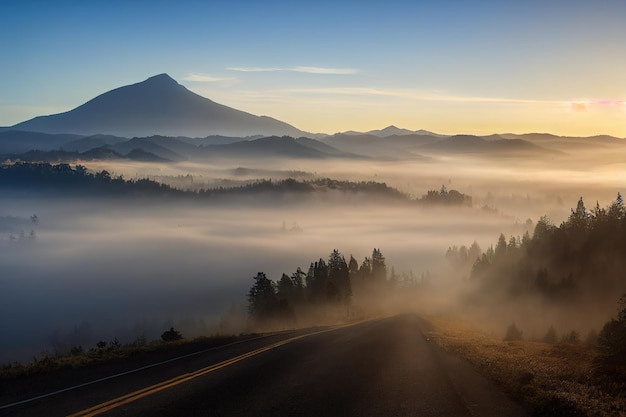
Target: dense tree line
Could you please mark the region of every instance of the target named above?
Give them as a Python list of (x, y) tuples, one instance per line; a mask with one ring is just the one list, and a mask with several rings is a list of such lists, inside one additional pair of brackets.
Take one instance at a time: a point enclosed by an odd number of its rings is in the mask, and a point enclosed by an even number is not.
[(321, 258), (311, 263), (306, 273), (300, 268), (290, 275), (285, 274), (276, 282), (268, 278), (263, 272), (259, 272), (254, 279), (254, 283), (248, 293), (248, 312), (252, 327), (259, 328), (294, 326), (300, 314), (332, 307), (345, 309), (345, 316), (349, 316), (353, 298), (375, 291), (379, 296), (392, 287), (393, 282), (387, 278), (387, 268), (385, 258), (379, 249), (374, 249), (371, 257), (366, 257), (360, 265), (352, 255), (348, 262), (340, 251), (334, 249), (327, 260)]
[(503, 290), (512, 295), (520, 295), (526, 293), (533, 293), (554, 299), (565, 299), (575, 297), (583, 294), (587, 297), (601, 298), (608, 294), (619, 294), (626, 291), (626, 212), (622, 196), (618, 194), (616, 200), (604, 209), (597, 204), (591, 211), (587, 209), (581, 197), (568, 219), (559, 226), (553, 225), (545, 215), (537, 222), (532, 237), (527, 233), (520, 237), (507, 238), (501, 234), (495, 247), (491, 247), (475, 259), (471, 273), (472, 278), (481, 282), (483, 290)]
[(96, 195), (125, 194), (167, 195), (180, 196), (183, 192), (148, 179), (126, 180), (121, 176), (113, 176), (106, 170), (93, 173), (89, 171), (82, 165), (71, 166), (67, 164), (31, 163), (22, 162), (13, 164), (0, 166), (0, 188), (12, 190), (63, 193), (67, 194)]
[(98, 172), (91, 172), (83, 165), (72, 166), (66, 163), (52, 164), (45, 162), (15, 162), (17, 163), (0, 165), (0, 189), (87, 195), (118, 195), (122, 194), (190, 198), (203, 198), (230, 195), (248, 195), (258, 193), (311, 193), (337, 190), (336, 191), (353, 194), (364, 194), (371, 198), (382, 198), (399, 202), (452, 205), (471, 205), (471, 197), (454, 190), (447, 191), (444, 186), (440, 191), (430, 191), (420, 199), (413, 199), (383, 182), (365, 181), (349, 181), (326, 178), (300, 181), (292, 178), (281, 180), (262, 179), (241, 186), (208, 188), (196, 191), (183, 190), (149, 179), (125, 179), (121, 176), (115, 176), (105, 170)]
[(34, 163), (46, 162), (47, 163), (65, 163), (73, 161), (117, 160), (116, 159), (122, 160), (127, 159), (141, 160), (142, 155), (146, 160), (163, 162), (168, 161), (164, 159), (140, 150), (134, 153), (130, 153), (125, 156), (113, 150), (106, 147), (99, 147), (84, 152), (60, 150), (43, 151), (39, 150), (31, 150), (20, 154), (6, 155), (0, 155), (0, 160), (11, 161), (16, 161)]
[(253, 193), (284, 192), (310, 193), (322, 190), (335, 190), (346, 192), (373, 194), (400, 200), (407, 199), (401, 192), (383, 183), (371, 182), (357, 182), (322, 179), (303, 181), (288, 179), (275, 181), (269, 180), (259, 180), (249, 184), (235, 187), (223, 187), (194, 191), (183, 191), (149, 179), (125, 179), (121, 176), (112, 176), (110, 172), (103, 170), (95, 173), (88, 171), (86, 167), (79, 165), (40, 163), (19, 162), (14, 164), (0, 165), (0, 188), (33, 191), (49, 191), (82, 194), (142, 194), (159, 196), (163, 195), (181, 197), (209, 197), (227, 195), (245, 195)]
[(472, 206), (472, 197), (453, 189), (449, 190), (443, 185), (440, 190), (430, 190), (417, 201), (427, 204), (434, 204), (456, 206)]
[[(527, 231), (523, 236), (506, 238), (502, 233), (495, 245), (476, 256), (478, 246), (474, 243), (470, 249), (451, 247), (446, 255), (455, 265), (471, 264), (471, 277), (478, 285), (479, 300), (487, 302), (502, 294), (506, 297), (540, 296), (552, 306), (611, 305), (622, 294), (618, 315), (605, 324), (599, 333), (592, 329), (585, 340), (587, 346), (598, 346), (597, 370), (614, 381), (626, 382), (626, 211), (622, 195), (618, 193), (616, 199), (606, 207), (601, 207), (598, 203), (589, 211), (581, 197), (566, 220), (556, 227), (545, 215), (536, 224), (532, 236)], [(559, 342), (572, 344), (581, 342), (578, 332), (573, 330), (561, 337)], [(505, 340), (520, 340), (523, 334), (513, 323), (507, 330)], [(551, 326), (541, 341), (552, 343), (559, 341), (555, 328)]]

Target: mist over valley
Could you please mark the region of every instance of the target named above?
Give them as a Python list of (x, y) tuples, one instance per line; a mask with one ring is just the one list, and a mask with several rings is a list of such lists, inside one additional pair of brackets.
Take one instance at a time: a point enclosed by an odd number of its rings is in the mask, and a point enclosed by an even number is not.
[[(626, 150), (625, 139), (610, 136), (570, 137), (542, 134), (448, 135), (393, 126), (368, 132), (308, 133), (275, 119), (259, 117), (217, 104), (189, 91), (165, 74), (103, 94), (69, 112), (31, 119), (0, 131), (0, 286), (0, 326), (3, 330), (0, 360), (9, 371), (29, 362), (39, 363), (50, 358), (99, 355), (121, 346), (140, 348), (179, 340), (332, 326), (411, 312), (433, 321), (462, 318), (493, 338), (550, 345), (563, 344), (594, 349), (613, 320), (620, 295), (626, 291), (621, 271), (626, 213), (622, 198)], [(619, 365), (611, 356), (604, 356), (607, 370)]]

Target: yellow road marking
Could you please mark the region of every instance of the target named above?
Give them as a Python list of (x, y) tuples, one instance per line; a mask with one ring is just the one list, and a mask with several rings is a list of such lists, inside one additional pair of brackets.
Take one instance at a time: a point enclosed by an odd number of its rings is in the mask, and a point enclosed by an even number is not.
[(326, 332), (334, 329), (330, 329), (298, 336), (266, 346), (210, 366), (203, 368), (191, 373), (184, 374), (151, 386), (136, 391), (97, 405), (70, 415), (67, 417), (89, 417), (97, 415), (153, 394), (207, 374), (264, 352), (308, 336)]

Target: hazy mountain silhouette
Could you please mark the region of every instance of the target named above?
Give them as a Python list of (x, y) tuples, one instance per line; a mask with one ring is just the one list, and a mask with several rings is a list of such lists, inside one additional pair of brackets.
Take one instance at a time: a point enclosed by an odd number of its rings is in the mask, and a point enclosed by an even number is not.
[(26, 152), (32, 150), (38, 150), (47, 151), (61, 148), (65, 143), (82, 138), (78, 135), (68, 134), (48, 134), (36, 132), (28, 132), (12, 130), (0, 131), (0, 154), (16, 154)]
[(553, 154), (554, 152), (531, 142), (521, 139), (510, 139), (498, 138), (493, 135), (487, 138), (470, 135), (454, 135), (437, 141), (432, 143), (425, 144), (419, 148), (424, 151), (433, 151), (451, 153), (499, 153), (522, 154), (535, 153), (539, 155), (543, 153), (548, 154)]
[(253, 140), (261, 138), (265, 136), (260, 135), (245, 137), (224, 136), (218, 135), (213, 135), (202, 138), (176, 137), (178, 140), (194, 145), (198, 146), (221, 145), (230, 144), (243, 141), (244, 140)]
[(340, 156), (346, 156), (342, 152), (316, 140), (307, 138), (297, 139), (286, 136), (281, 137), (273, 136), (252, 140), (245, 140), (231, 144), (206, 146), (207, 156), (212, 157), (285, 157), (315, 159), (319, 159)]
[[(233, 158), (242, 157), (273, 157), (310, 158), (345, 157), (351, 156), (314, 139), (304, 138), (295, 139), (287, 136), (281, 137), (273, 136), (250, 140), (239, 138), (236, 142), (228, 138), (223, 138), (215, 141), (219, 144), (199, 145), (194, 144), (195, 140), (189, 138), (177, 137), (152, 136), (144, 138), (134, 138), (125, 142), (116, 144), (111, 148), (126, 156), (132, 149), (141, 149), (162, 158), (174, 161), (187, 160), (203, 161), (210, 158), (223, 157)], [(205, 143), (202, 139), (198, 142)]]
[(385, 137), (395, 135), (399, 136), (404, 135), (413, 134), (414, 132), (410, 130), (397, 127), (393, 125), (392, 125), (380, 130), (373, 130), (366, 133), (380, 137)]
[(446, 135), (442, 135), (425, 130), (422, 129), (415, 131), (397, 127), (393, 125), (391, 125), (383, 129), (377, 130), (373, 130), (366, 132), (360, 132), (351, 130), (349, 131), (339, 133), (333, 136), (339, 135), (346, 136), (355, 136), (370, 135), (375, 136), (381, 138), (386, 138), (392, 136), (398, 136), (421, 135), (437, 137), (446, 137)]
[(192, 145), (189, 145), (172, 138), (151, 137), (153, 138), (136, 138), (110, 146), (110, 148), (122, 155), (127, 155), (136, 150), (140, 150), (155, 155), (160, 158), (172, 161), (180, 161), (188, 159), (187, 157), (171, 149), (179, 145), (179, 144), (189, 148), (198, 149)]
[(383, 137), (376, 136), (372, 134), (338, 134), (324, 138), (323, 142), (344, 152), (371, 157), (405, 159), (426, 158), (423, 154), (443, 154), (456, 153), (479, 154), (513, 154), (517, 153), (524, 154), (535, 153), (539, 155), (542, 153), (553, 154), (554, 150), (549, 150), (544, 147), (532, 142), (518, 138), (506, 139), (497, 135), (482, 137), (470, 135), (437, 136), (415, 133), (410, 134), (394, 135)]
[(79, 161), (124, 160), (133, 160), (145, 162), (171, 162), (170, 160), (159, 157), (151, 153), (143, 151), (142, 149), (135, 149), (124, 155), (121, 154), (108, 147), (98, 147), (83, 152), (63, 150), (32, 150), (15, 154), (0, 154), (1, 159), (8, 159), (17, 161), (59, 163), (74, 163)]
[(392, 125), (380, 130), (374, 130), (367, 132), (368, 134), (380, 137), (386, 138), (392, 136), (396, 136), (421, 135), (439, 137), (444, 137), (447, 135), (442, 135), (425, 130), (422, 129), (415, 131), (397, 127), (393, 125)]
[(69, 133), (86, 135), (103, 134), (121, 136), (129, 138), (156, 135), (202, 137), (209, 135), (245, 136), (256, 135), (287, 135), (298, 137), (308, 134), (288, 124), (266, 116), (257, 116), (222, 105), (191, 92), (166, 74), (159, 74), (139, 83), (118, 88), (105, 93), (68, 112), (46, 116), (40, 116), (13, 126), (12, 129), (49, 133)]
[(112, 146), (129, 140), (126, 138), (109, 135), (93, 135), (91, 136), (83, 137), (66, 143), (62, 145), (61, 149), (69, 151), (73, 151), (84, 152), (93, 149), (108, 146)]
[(424, 159), (419, 153), (413, 152), (414, 148), (424, 144), (440, 140), (436, 137), (414, 134), (397, 136), (381, 137), (370, 134), (341, 133), (321, 139), (321, 141), (345, 153), (373, 158), (398, 159)]

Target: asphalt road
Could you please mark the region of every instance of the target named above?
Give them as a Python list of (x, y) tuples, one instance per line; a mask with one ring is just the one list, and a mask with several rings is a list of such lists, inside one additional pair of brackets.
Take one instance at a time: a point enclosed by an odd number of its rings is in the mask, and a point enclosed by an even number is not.
[[(446, 353), (425, 335), (423, 323), (415, 315), (401, 315), (307, 335), (295, 331), (215, 349), (29, 402), (0, 410), (0, 415), (23, 416), (86, 415), (123, 416), (417, 416), (423, 417), (446, 416), (527, 416), (526, 412), (499, 389), (481, 376), (466, 362)], [(8, 402), (2, 399), (0, 406)]]

